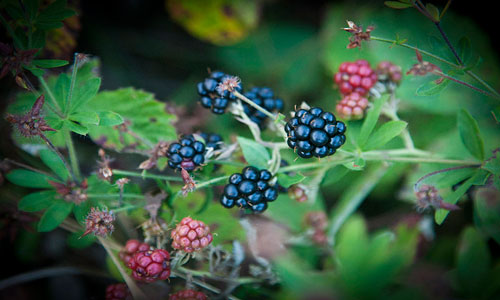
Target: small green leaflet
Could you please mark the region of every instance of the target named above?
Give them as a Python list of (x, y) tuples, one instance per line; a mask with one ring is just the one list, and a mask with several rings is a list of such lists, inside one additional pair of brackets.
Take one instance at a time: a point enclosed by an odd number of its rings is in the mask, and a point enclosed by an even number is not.
[(242, 137), (237, 137), (238, 142), (243, 152), (246, 161), (251, 165), (260, 169), (267, 169), (269, 160), (270, 160), (270, 156), (268, 150), (262, 145), (252, 140)]
[(457, 114), (457, 124), (461, 140), (464, 146), (466, 147), (470, 154), (481, 161), (485, 160), (484, 159), (484, 143), (481, 137), (478, 125), (475, 119), (471, 116), (469, 112), (463, 109)]

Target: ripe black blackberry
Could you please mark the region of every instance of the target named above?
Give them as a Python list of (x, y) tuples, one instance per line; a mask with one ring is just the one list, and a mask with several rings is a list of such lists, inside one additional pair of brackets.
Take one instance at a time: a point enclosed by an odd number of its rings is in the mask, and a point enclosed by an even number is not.
[(230, 176), (229, 183), (225, 186), (223, 194), (220, 201), (223, 206), (227, 208), (231, 208), (236, 205), (242, 208), (248, 208), (257, 213), (261, 213), (267, 209), (268, 203), (274, 201), (278, 196), (278, 190), (275, 186), (271, 186), (269, 182), (273, 176), (267, 169), (258, 170), (256, 167), (248, 166), (243, 169), (241, 173), (235, 173)]
[(223, 140), (221, 136), (217, 134), (213, 133), (204, 133), (204, 132), (199, 134), (205, 141), (207, 149), (208, 147), (212, 148), (215, 150), (219, 150), (221, 149), (221, 145), (223, 142)]
[[(233, 77), (224, 73), (220, 71), (215, 71), (210, 73), (210, 77), (205, 79), (204, 81), (197, 84), (197, 89), (198, 93), (201, 97), (199, 100), (202, 106), (208, 109), (211, 109), (213, 113), (218, 114), (223, 114), (228, 106), (230, 101), (236, 100), (236, 96), (228, 91), (226, 90), (223, 91), (217, 88), (220, 83), (226, 78)], [(235, 90), (241, 93), (242, 89), (241, 83), (238, 83), (237, 87), (235, 87)]]
[(197, 167), (203, 164), (205, 160), (204, 153), (205, 155), (206, 148), (204, 143), (196, 140), (192, 135), (185, 135), (177, 142), (171, 144), (167, 150), (168, 166), (173, 169), (177, 169), (179, 170), (184, 169), (187, 171), (193, 171)]
[[(274, 93), (270, 88), (264, 87), (255, 87), (248, 91), (244, 95), (258, 105), (271, 112), (281, 112), (284, 106), (283, 99), (275, 98)], [(251, 106), (246, 103), (243, 103), (244, 112), (248, 115), (250, 119), (254, 122), (262, 129), (267, 125), (265, 121), (269, 118), (265, 114)]]
[(288, 121), (284, 128), (288, 136), (287, 143), (291, 148), (295, 150), (300, 157), (305, 158), (310, 158), (314, 156), (319, 158), (333, 155), (339, 147), (345, 143), (345, 135), (346, 127), (344, 123), (336, 120), (335, 116), (329, 112), (324, 112), (321, 108), (313, 107), (308, 110), (302, 109), (298, 110), (293, 118)]

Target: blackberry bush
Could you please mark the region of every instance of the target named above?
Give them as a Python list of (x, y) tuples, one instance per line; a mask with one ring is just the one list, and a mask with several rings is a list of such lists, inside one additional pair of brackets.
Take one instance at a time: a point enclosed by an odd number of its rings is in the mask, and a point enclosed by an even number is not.
[(227, 208), (231, 208), (235, 206), (249, 209), (253, 212), (257, 213), (261, 213), (267, 209), (268, 203), (277, 199), (278, 195), (278, 189), (270, 182), (273, 176), (268, 170), (264, 169), (260, 170), (251, 166), (247, 166), (239, 173), (235, 173), (230, 176), (227, 184), (224, 188), (224, 192), (220, 200), (222, 205)]
[(294, 117), (287, 122), (284, 128), (288, 136), (287, 141), (288, 146), (293, 149), (300, 157), (305, 158), (317, 157), (319, 158), (328, 156), (334, 154), (338, 148), (344, 144), (346, 139), (345, 137), (346, 127), (344, 123), (336, 120), (336, 117), (331, 112), (325, 112), (320, 108), (315, 107), (307, 110), (303, 109), (296, 111)]
[(195, 139), (192, 135), (185, 135), (177, 142), (172, 143), (169, 147), (167, 151), (168, 162), (168, 166), (173, 169), (179, 170), (184, 169), (189, 172), (194, 170), (205, 162), (205, 155), (206, 148), (204, 143)]
[[(203, 81), (197, 84), (197, 89), (198, 93), (201, 97), (199, 100), (200, 104), (205, 108), (209, 109), (215, 114), (223, 114), (226, 110), (228, 106), (232, 101), (236, 100), (236, 96), (227, 90), (221, 91), (218, 87), (223, 81), (225, 79), (232, 76), (219, 71), (210, 72), (210, 76)], [(241, 92), (243, 87), (239, 83), (235, 90)]]

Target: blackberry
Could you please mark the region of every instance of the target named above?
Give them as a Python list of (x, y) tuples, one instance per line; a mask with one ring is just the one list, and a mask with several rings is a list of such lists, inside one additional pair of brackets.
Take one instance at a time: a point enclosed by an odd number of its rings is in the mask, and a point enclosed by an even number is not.
[[(215, 71), (210, 73), (210, 77), (205, 79), (204, 81), (197, 84), (197, 89), (198, 93), (201, 97), (199, 100), (201, 105), (206, 108), (211, 110), (214, 114), (223, 114), (230, 102), (236, 100), (236, 96), (228, 91), (221, 91), (217, 88), (224, 79), (232, 76), (224, 73), (220, 71)], [(235, 90), (241, 93), (242, 89), (241, 83), (237, 83), (239, 84), (235, 87)]]
[(345, 143), (345, 135), (346, 127), (344, 123), (336, 120), (335, 116), (329, 112), (324, 112), (321, 108), (313, 107), (308, 110), (302, 109), (298, 110), (293, 118), (288, 121), (284, 128), (288, 136), (287, 143), (289, 147), (295, 150), (300, 157), (305, 158), (310, 158), (314, 156), (319, 158), (333, 155), (339, 147)]
[(231, 208), (236, 205), (242, 208), (247, 208), (256, 213), (260, 213), (266, 210), (269, 202), (275, 201), (278, 196), (278, 190), (274, 185), (270, 185), (270, 181), (273, 176), (267, 169), (258, 170), (256, 167), (248, 166), (243, 169), (241, 173), (235, 173), (230, 176), (228, 182), (229, 182), (224, 188), (224, 192), (220, 200), (222, 205), (227, 208)]
[(217, 134), (213, 133), (200, 133), (200, 135), (205, 141), (207, 149), (208, 148), (212, 148), (215, 150), (219, 150), (221, 149), (221, 145), (223, 142), (223, 140), (221, 136)]
[[(244, 95), (258, 105), (271, 112), (281, 112), (284, 106), (283, 99), (275, 98), (274, 93), (270, 88), (264, 87), (255, 87), (248, 91)], [(268, 118), (265, 114), (246, 103), (243, 103), (244, 112), (248, 115), (248, 117), (262, 129), (264, 129), (266, 125), (266, 119)]]
[(366, 60), (358, 60), (354, 62), (345, 62), (341, 64), (339, 68), (339, 72), (335, 74), (334, 79), (335, 82), (339, 87), (341, 94), (347, 95), (353, 92), (356, 92), (363, 96), (367, 94), (370, 89), (374, 86), (377, 81), (377, 75), (371, 68), (369, 64)]
[(206, 148), (204, 143), (196, 140), (192, 135), (185, 135), (177, 142), (171, 144), (167, 150), (168, 164), (170, 168), (179, 170), (184, 169), (187, 171), (193, 171), (197, 167), (203, 164), (205, 160), (204, 153), (205, 155)]

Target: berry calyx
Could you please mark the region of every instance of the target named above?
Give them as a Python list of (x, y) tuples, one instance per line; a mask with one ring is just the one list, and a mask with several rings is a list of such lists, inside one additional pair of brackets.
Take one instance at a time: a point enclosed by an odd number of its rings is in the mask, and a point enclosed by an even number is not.
[(335, 74), (334, 79), (335, 83), (338, 85), (341, 94), (346, 95), (351, 93), (356, 92), (363, 96), (367, 94), (377, 81), (377, 74), (371, 68), (369, 64), (366, 60), (358, 60), (354, 62), (345, 62), (341, 64), (337, 73)]
[(185, 135), (177, 142), (175, 142), (170, 145), (167, 151), (168, 165), (170, 168), (178, 170), (184, 169), (190, 172), (204, 163), (205, 159), (204, 153), (205, 155), (206, 148), (204, 143), (195, 139), (192, 135)]
[[(266, 87), (255, 87), (248, 91), (244, 95), (258, 105), (270, 112), (282, 112), (284, 105), (283, 100), (275, 97), (274, 92), (270, 88)], [(246, 103), (243, 103), (244, 112), (248, 117), (262, 129), (266, 128), (266, 121), (270, 119), (265, 115), (265, 114), (251, 106)]]
[(349, 120), (355, 120), (362, 119), (368, 106), (368, 100), (357, 93), (352, 93), (345, 96), (336, 106), (336, 110), (339, 115), (344, 119)]
[(180, 250), (189, 253), (200, 250), (206, 247), (213, 241), (213, 237), (210, 232), (210, 228), (202, 221), (194, 220), (189, 217), (184, 217), (181, 221), (171, 233), (172, 241), (172, 248)]
[[(236, 96), (228, 90), (220, 88), (220, 84), (232, 78), (237, 78), (219, 71), (210, 72), (210, 76), (203, 81), (197, 84), (197, 89), (198, 93), (201, 97), (199, 100), (201, 105), (206, 108), (211, 110), (214, 114), (223, 114), (228, 106), (230, 102), (235, 100)], [(242, 87), (240, 81), (234, 81), (234, 85), (231, 85), (231, 89), (240, 92), (242, 91)]]
[(199, 291), (189, 289), (187, 290), (182, 290), (170, 295), (168, 300), (208, 300), (208, 297), (203, 293)]
[(261, 213), (267, 209), (268, 203), (277, 199), (278, 195), (278, 189), (273, 185), (270, 182), (273, 176), (268, 170), (264, 169), (260, 170), (251, 166), (247, 166), (239, 173), (235, 173), (230, 176), (227, 184), (224, 188), (224, 192), (220, 200), (222, 205), (227, 208), (231, 208), (236, 205), (241, 208), (247, 208), (256, 213)]
[(132, 277), (136, 280), (150, 283), (159, 280), (163, 280), (167, 279), (170, 275), (170, 265), (169, 261), (170, 257), (169, 253), (163, 249), (153, 249), (155, 250), (138, 251), (132, 256), (127, 265), (132, 271)]
[(110, 285), (106, 288), (106, 292), (105, 299), (108, 300), (131, 300), (133, 299), (130, 291), (125, 283), (119, 283)]
[(294, 149), (299, 156), (303, 158), (310, 158), (314, 156), (319, 158), (333, 155), (339, 147), (345, 143), (345, 135), (346, 127), (344, 123), (336, 120), (336, 118), (331, 112), (324, 112), (321, 108), (313, 107), (308, 110), (302, 109), (296, 111), (294, 117), (288, 121), (284, 128), (288, 136), (287, 143), (290, 148)]

